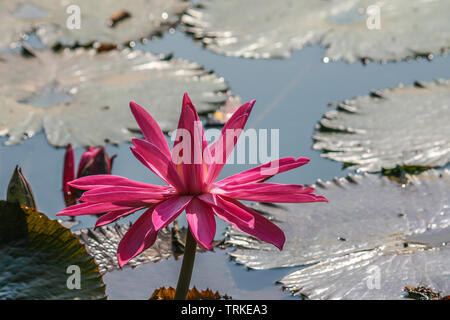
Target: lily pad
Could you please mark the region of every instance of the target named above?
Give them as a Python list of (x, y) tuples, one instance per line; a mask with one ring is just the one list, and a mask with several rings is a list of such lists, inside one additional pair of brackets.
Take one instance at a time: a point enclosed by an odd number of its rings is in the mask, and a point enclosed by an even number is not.
[[(402, 299), (407, 297), (403, 290), (405, 284), (412, 283), (416, 285), (426, 284), (438, 291), (447, 292), (450, 288), (450, 272), (448, 268), (450, 264), (450, 251), (449, 247), (426, 249), (420, 245), (416, 248), (404, 248), (402, 244), (398, 242), (398, 246), (384, 246), (373, 250), (357, 252), (341, 257), (334, 258), (292, 273), (280, 280), (281, 284), (292, 292), (304, 295), (311, 299), (374, 299), (381, 300)], [(450, 230), (446, 230), (448, 235)]]
[[(105, 299), (105, 286), (94, 260), (87, 252), (83, 244), (72, 234), (70, 230), (63, 227), (56, 221), (48, 219), (45, 215), (32, 209), (19, 206), (20, 205), (0, 200), (0, 299)], [(80, 279), (79, 288), (75, 279), (79, 271)]]
[[(123, 44), (129, 41), (160, 34), (177, 24), (181, 15), (190, 4), (183, 0), (136, 0), (131, 2), (126, 0), (105, 0), (101, 1), (77, 0), (66, 1), (62, 0), (11, 0), (0, 2), (0, 28), (2, 35), (1, 46), (5, 46), (19, 38), (21, 34), (35, 30), (44, 44), (51, 47), (57, 45), (69, 46), (80, 45), (84, 46), (96, 42), (111, 44)], [(79, 21), (77, 16), (79, 12)]]
[[(102, 274), (111, 271), (120, 269), (118, 264), (116, 255), (118, 244), (129, 228), (132, 224), (115, 224), (113, 225), (105, 226), (74, 231), (75, 236), (79, 238), (81, 242), (85, 244), (88, 251), (94, 258)], [(165, 228), (159, 231), (157, 239), (154, 244), (139, 255), (128, 262), (125, 266), (133, 268), (146, 263), (155, 262), (172, 257), (178, 258), (184, 251), (184, 240), (186, 236), (186, 228), (181, 228), (176, 227), (172, 228)], [(223, 244), (223, 240), (216, 240), (212, 243), (214, 247), (221, 247)], [(200, 253), (206, 250), (198, 246), (197, 249)]]
[(385, 169), (391, 169), (397, 166), (418, 167), (438, 167), (445, 166), (450, 160), (450, 80), (439, 80), (431, 83), (416, 82), (414, 86), (399, 86), (395, 88), (372, 92), (370, 95), (358, 97), (339, 103), (337, 109), (325, 114), (316, 127), (320, 132), (313, 137), (315, 141), (313, 148), (324, 151), (323, 157), (343, 162), (360, 171), (376, 172)]
[(332, 60), (343, 59), (350, 62), (360, 59), (367, 59), (380, 61), (395, 60), (433, 54), (439, 54), (450, 47), (450, 22), (448, 18), (450, 3), (445, 0), (426, 2), (418, 0), (394, 0), (386, 2), (375, 2), (370, 0), (290, 1), (250, 0), (246, 1), (232, 0), (226, 1), (213, 0), (201, 2), (201, 6), (189, 10), (182, 18), (186, 31), (201, 41), (208, 48), (221, 54), (254, 58), (288, 58), (291, 50), (317, 44), (327, 47), (326, 55)]
[(44, 129), (50, 143), (56, 146), (65, 146), (70, 143), (74, 146), (102, 145), (106, 142), (117, 144), (131, 139), (139, 129), (129, 110), (129, 101), (133, 100), (147, 109), (158, 122), (162, 129), (167, 132), (177, 127), (182, 94), (187, 91), (196, 105), (199, 112), (204, 114), (214, 111), (226, 102), (229, 96), (227, 92), (228, 86), (223, 79), (195, 63), (180, 59), (158, 56), (140, 51), (123, 50), (97, 54), (92, 50), (79, 49), (74, 51), (66, 50), (59, 54), (48, 51), (37, 51), (34, 58), (25, 58), (19, 55), (3, 56), (0, 60), (0, 80), (2, 84), (0, 91), (0, 135), (9, 135), (9, 140), (5, 143), (14, 144)]
[[(254, 208), (277, 222), (286, 235), (287, 243), (282, 251), (234, 229), (229, 229), (227, 242), (238, 247), (231, 255), (237, 262), (253, 269), (263, 269), (298, 266), (307, 267), (285, 277), (281, 282), (296, 294), (303, 294), (313, 298), (381, 298), (401, 298), (404, 285), (416, 286), (422, 283), (437, 291), (448, 292), (449, 281), (450, 239), (450, 171), (429, 170), (417, 176), (408, 176), (407, 184), (400, 184), (388, 178), (370, 174), (354, 175), (326, 182), (318, 181), (316, 185), (317, 193), (322, 194), (329, 200), (329, 204), (287, 204), (283, 205), (255, 204)], [(369, 290), (366, 280), (372, 267), (378, 267), (381, 273), (381, 290)]]

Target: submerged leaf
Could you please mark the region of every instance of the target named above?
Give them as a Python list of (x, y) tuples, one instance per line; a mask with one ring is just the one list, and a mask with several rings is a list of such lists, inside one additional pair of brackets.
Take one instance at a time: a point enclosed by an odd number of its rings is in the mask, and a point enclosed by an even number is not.
[(189, 10), (182, 18), (186, 32), (193, 34), (195, 38), (201, 40), (206, 47), (221, 54), (256, 58), (285, 58), (289, 56), (292, 49), (299, 49), (309, 45), (319, 44), (327, 48), (326, 55), (332, 59), (342, 59), (352, 62), (358, 59), (384, 60), (400, 60), (405, 58), (440, 53), (450, 47), (450, 22), (448, 15), (450, 4), (447, 0), (428, 1), (414, 0), (393, 0), (386, 2), (375, 2), (371, 0), (290, 1), (252, 0), (243, 1), (235, 0), (213, 0), (201, 2), (201, 6)]
[[(316, 182), (317, 191), (330, 201), (326, 204), (290, 204), (280, 205), (258, 204), (253, 207), (277, 222), (286, 234), (287, 243), (282, 251), (234, 229), (229, 229), (227, 242), (238, 247), (231, 255), (238, 262), (250, 268), (261, 269), (294, 266), (306, 266), (306, 268), (291, 273), (279, 282), (296, 294), (302, 294), (315, 299), (393, 299), (402, 297), (402, 290), (405, 284), (418, 285), (423, 282), (438, 291), (448, 292), (450, 271), (447, 267), (450, 262), (449, 236), (450, 212), (450, 171), (431, 171), (409, 177), (407, 184), (400, 184), (387, 178), (369, 174), (355, 175), (327, 182)], [(380, 272), (380, 290), (373, 283), (369, 275)]]
[[(214, 293), (211, 289), (207, 288), (206, 290), (198, 291), (195, 286), (189, 290), (187, 295), (186, 300), (228, 300), (232, 298), (227, 295), (222, 295), (217, 291)], [(171, 287), (167, 288), (161, 287), (154, 291), (152, 295), (148, 300), (173, 300), (175, 295), (175, 288)]]
[(450, 160), (450, 107), (448, 103), (450, 99), (450, 81), (442, 80), (429, 83), (417, 83), (413, 86), (401, 87), (374, 92), (370, 95), (358, 97), (339, 104), (337, 109), (326, 113), (317, 127), (320, 132), (313, 137), (315, 141), (313, 148), (325, 151), (322, 156), (354, 166), (359, 171), (377, 172), (383, 169), (391, 169), (397, 166), (408, 167), (440, 167), (446, 165)]
[[(117, 258), (117, 248), (120, 241), (128, 230), (131, 224), (124, 225), (118, 224), (105, 226), (74, 231), (75, 236), (79, 238), (81, 242), (85, 244), (88, 251), (94, 258), (102, 274), (111, 271), (119, 269)], [(124, 267), (136, 267), (142, 264), (151, 262), (155, 262), (172, 257), (178, 258), (184, 251), (184, 240), (186, 236), (186, 228), (165, 228), (159, 231), (157, 240), (152, 246), (128, 262)], [(221, 247), (224, 241), (216, 240), (212, 243), (214, 247)], [(203, 252), (206, 250), (198, 246), (197, 251)]]
[(104, 0), (100, 1), (80, 0), (73, 0), (69, 2), (61, 0), (10, 0), (0, 2), (0, 28), (2, 35), (2, 40), (0, 44), (3, 47), (18, 39), (22, 33), (30, 32), (35, 29), (44, 44), (51, 47), (57, 45), (72, 46), (77, 45), (88, 45), (95, 41), (108, 44), (123, 44), (129, 41), (160, 34), (177, 24), (180, 16), (190, 4), (183, 0), (136, 0), (132, 1), (122, 0)]
[[(93, 258), (87, 253), (85, 248), (69, 229), (62, 227), (57, 221), (48, 219), (45, 215), (30, 208), (20, 207), (18, 204), (0, 201), (0, 299), (100, 299), (105, 298), (105, 286)], [(79, 289), (75, 278), (79, 271), (80, 278)]]
[(16, 55), (6, 56), (0, 61), (0, 80), (2, 84), (0, 91), (0, 135), (10, 135), (7, 144), (19, 143), (23, 138), (32, 136), (39, 131), (44, 130), (50, 143), (56, 146), (67, 146), (70, 142), (74, 146), (102, 145), (106, 142), (118, 144), (131, 139), (139, 129), (128, 108), (130, 99), (147, 108), (165, 132), (173, 130), (177, 127), (182, 94), (187, 91), (195, 103), (199, 112), (204, 114), (215, 110), (228, 100), (228, 86), (222, 78), (194, 63), (183, 60), (157, 56), (139, 51), (115, 51), (98, 54), (82, 49), (72, 51), (66, 50), (60, 55), (48, 51), (36, 52), (37, 58), (24, 58)]

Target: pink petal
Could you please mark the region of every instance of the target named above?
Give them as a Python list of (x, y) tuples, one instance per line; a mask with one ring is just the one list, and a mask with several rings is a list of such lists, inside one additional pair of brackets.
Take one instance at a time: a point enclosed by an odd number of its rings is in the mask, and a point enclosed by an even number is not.
[(216, 225), (214, 216), (214, 212), (210, 206), (201, 201), (194, 197), (186, 208), (186, 215), (189, 227), (192, 233), (197, 242), (203, 247), (208, 250), (212, 250), (212, 242), (214, 238), (216, 230)]
[(296, 193), (312, 193), (315, 189), (312, 187), (305, 187), (301, 185), (293, 184), (266, 183), (261, 182), (255, 183), (249, 183), (241, 185), (229, 184), (211, 189), (219, 194), (236, 194), (236, 195), (240, 192), (250, 192), (265, 193), (269, 192), (280, 193), (289, 193), (287, 192)]
[(292, 157), (288, 157), (272, 161), (267, 163), (242, 172), (228, 177), (216, 183), (216, 185), (230, 185), (252, 183), (261, 181), (269, 178), (274, 175), (293, 169), (308, 163), (310, 160), (306, 158), (302, 157), (296, 159)]
[(169, 188), (165, 190), (152, 190), (145, 188), (141, 188), (114, 186), (104, 187), (98, 188), (85, 192), (79, 200), (85, 202), (104, 202), (127, 201), (140, 200), (145, 201), (150, 203), (157, 202), (161, 200), (165, 199), (170, 196), (176, 194), (176, 190), (173, 188)]
[(145, 211), (136, 221), (129, 229), (120, 242), (117, 251), (117, 257), (120, 268), (143, 251), (153, 245), (156, 240), (157, 236), (157, 232), (154, 228), (151, 216), (153, 211), (153, 207)]
[(318, 202), (329, 201), (324, 197), (313, 194), (314, 188), (310, 187), (304, 187), (300, 185), (288, 185), (273, 183), (252, 183), (241, 186), (238, 186), (224, 190), (220, 190), (216, 189), (221, 195), (236, 199), (252, 201), (267, 202), (276, 202), (280, 203), (285, 202), (291, 203), (312, 202)]
[(285, 242), (285, 236), (283, 232), (280, 228), (260, 214), (249, 208), (245, 206), (239, 202), (233, 199), (226, 199), (230, 202), (241, 208), (241, 209), (246, 211), (254, 217), (255, 222), (254, 227), (250, 228), (245, 224), (236, 223), (232, 225), (242, 232), (249, 234), (254, 237), (262, 241), (268, 242), (273, 244), (281, 250), (282, 250)]
[[(177, 165), (178, 171), (183, 178), (184, 183), (188, 190), (193, 193), (199, 193), (203, 188), (204, 177), (203, 172), (203, 151), (207, 146), (207, 142), (204, 133), (202, 125), (195, 108), (186, 92), (183, 98), (182, 111), (180, 117), (172, 154), (172, 161)], [(183, 154), (179, 154), (181, 150)]]
[(154, 212), (152, 216), (152, 219), (155, 230), (159, 230), (163, 228), (169, 224), (184, 210), (191, 200), (193, 196), (175, 196), (157, 204), (154, 209)]
[(136, 139), (132, 139), (132, 143), (133, 143), (135, 147), (131, 147), (131, 150), (138, 160), (139, 160), (162, 179), (179, 190), (183, 188), (183, 184), (170, 158), (168, 158), (154, 145), (144, 140)]
[(98, 218), (95, 225), (95, 228), (108, 224), (120, 218), (135, 212), (136, 211), (143, 209), (145, 207), (136, 207), (136, 208), (113, 211), (107, 213)]
[(151, 143), (155, 145), (167, 158), (171, 159), (171, 152), (168, 144), (162, 131), (157, 123), (151, 115), (143, 108), (134, 102), (130, 102), (130, 108), (146, 140)]
[(228, 186), (222, 188), (224, 189), (214, 189), (212, 192), (216, 191), (221, 195), (242, 200), (265, 202), (283, 203), (285, 202), (290, 203), (319, 202), (328, 201), (324, 197), (313, 194), (314, 188), (310, 187), (304, 187), (300, 185), (288, 185), (272, 183), (251, 183), (240, 186), (238, 185), (232, 187)]
[(135, 207), (147, 206), (148, 204), (136, 201), (134, 202), (130, 202), (125, 204), (123, 203), (82, 203), (78, 204), (68, 207), (56, 214), (58, 216), (62, 215), (73, 216), (93, 214), (103, 213), (111, 211), (126, 209), (131, 209)]
[(165, 190), (168, 186), (163, 186), (147, 184), (130, 180), (126, 178), (118, 176), (112, 175), (93, 175), (80, 178), (69, 183), (69, 185), (75, 188), (83, 190), (89, 190), (102, 187), (113, 186), (118, 186), (144, 188), (148, 188), (152, 190)]
[(213, 208), (215, 213), (222, 219), (232, 224), (244, 224), (251, 228), (254, 226), (254, 217), (245, 210), (242, 210), (241, 208), (217, 195), (211, 194), (203, 194), (197, 197), (205, 203)]
[(207, 154), (206, 158), (213, 162), (208, 163), (208, 172), (206, 180), (206, 184), (209, 185), (213, 183), (219, 175), (222, 169), (225, 165), (246, 123), (255, 102), (255, 100), (252, 100), (241, 106), (227, 122), (222, 130), (220, 137), (214, 143), (207, 147), (204, 153)]

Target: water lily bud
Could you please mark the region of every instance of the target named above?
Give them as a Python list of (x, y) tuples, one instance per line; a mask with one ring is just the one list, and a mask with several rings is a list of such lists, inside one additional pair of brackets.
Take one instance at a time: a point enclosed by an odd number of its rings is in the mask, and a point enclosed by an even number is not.
[(16, 166), (13, 174), (10, 180), (7, 191), (7, 201), (13, 203), (18, 203), (27, 207), (37, 209), (36, 203), (34, 197), (32, 190), (28, 182), (22, 173), (20, 167)]
[(113, 161), (116, 156), (116, 154), (109, 158), (104, 147), (99, 147), (97, 148), (93, 147), (89, 147), (83, 154), (79, 164), (79, 166), (77, 178), (78, 178), (90, 175), (105, 174), (111, 174), (112, 166)]
[(76, 197), (74, 189), (68, 185), (68, 181), (69, 182), (75, 179), (75, 166), (74, 153), (71, 144), (69, 144), (66, 149), (64, 162), (63, 177), (63, 193), (66, 206), (74, 205), (76, 202)]
[(111, 174), (113, 161), (116, 156), (116, 154), (109, 158), (104, 147), (88, 147), (82, 155), (79, 162), (77, 174), (75, 177), (75, 163), (74, 152), (70, 143), (66, 149), (64, 162), (63, 181), (63, 193), (66, 206), (70, 206), (76, 204), (78, 198), (82, 195), (82, 191), (71, 187), (68, 183), (76, 178), (80, 178), (85, 176), (103, 174)]

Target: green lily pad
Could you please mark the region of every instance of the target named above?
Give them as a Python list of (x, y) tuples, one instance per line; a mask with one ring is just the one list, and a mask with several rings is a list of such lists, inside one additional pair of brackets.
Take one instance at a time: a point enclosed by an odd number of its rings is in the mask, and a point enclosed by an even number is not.
[[(0, 28), (2, 35), (0, 46), (4, 47), (14, 41), (18, 40), (21, 34), (35, 30), (44, 44), (51, 47), (57, 45), (69, 46), (80, 45), (88, 45), (94, 42), (110, 44), (123, 44), (132, 40), (138, 40), (142, 38), (161, 34), (178, 23), (181, 15), (190, 4), (183, 0), (136, 0), (131, 2), (124, 0), (105, 0), (101, 1), (77, 0), (66, 1), (62, 0), (10, 0), (0, 2)], [(76, 25), (78, 9), (80, 10), (79, 29)]]
[(253, 58), (288, 58), (291, 50), (319, 44), (327, 48), (326, 54), (331, 60), (343, 59), (350, 62), (360, 59), (367, 59), (381, 61), (394, 60), (433, 54), (439, 54), (450, 47), (450, 21), (448, 17), (450, 3), (445, 0), (426, 2), (418, 0), (393, 0), (386, 2), (376, 2), (368, 0), (292, 1), (249, 0), (244, 2), (237, 0), (212, 0), (201, 2), (201, 6), (189, 10), (182, 18), (186, 31), (202, 42), (208, 48), (220, 54)]
[[(88, 251), (94, 258), (102, 274), (111, 271), (120, 269), (117, 260), (117, 249), (120, 241), (132, 224), (115, 224), (95, 228), (91, 228), (74, 231), (75, 236), (79, 238), (81, 242), (85, 244)], [(153, 245), (131, 260), (124, 266), (133, 268), (146, 263), (155, 262), (173, 257), (176, 259), (184, 253), (184, 243), (187, 229), (185, 227), (179, 228), (177, 226), (172, 228), (165, 228), (159, 231), (157, 239)], [(223, 247), (223, 240), (216, 240), (212, 243), (214, 247)], [(204, 248), (197, 246), (197, 252), (206, 252)]]
[(165, 132), (176, 129), (178, 121), (183, 93), (188, 92), (200, 113), (205, 114), (216, 110), (228, 100), (229, 96), (227, 92), (229, 88), (224, 79), (194, 63), (185, 60), (159, 56), (139, 51), (122, 50), (97, 54), (92, 50), (79, 49), (74, 51), (66, 50), (59, 54), (48, 51), (37, 51), (34, 58), (25, 58), (19, 55), (3, 56), (0, 60), (0, 80), (2, 84), (0, 91), (0, 135), (9, 135), (9, 140), (5, 143), (14, 144), (44, 129), (49, 142), (56, 146), (64, 146), (70, 143), (74, 146), (101, 145), (105, 143), (117, 144), (130, 140), (139, 129), (129, 110), (129, 100), (137, 102), (148, 110)]
[[(418, 286), (419, 282), (427, 280), (424, 284), (438, 291), (448, 289), (449, 269), (444, 267), (449, 261), (450, 229), (450, 171), (429, 170), (417, 176), (408, 176), (407, 184), (400, 184), (388, 178), (370, 174), (354, 175), (326, 182), (318, 181), (316, 185), (317, 193), (325, 196), (330, 203), (286, 204), (282, 205), (264, 204), (255, 204), (254, 208), (275, 221), (286, 234), (286, 243), (282, 252), (269, 244), (262, 242), (235, 229), (229, 229), (227, 243), (238, 247), (231, 255), (237, 262), (253, 269), (263, 269), (298, 266), (306, 267), (285, 277), (281, 282), (294, 293), (306, 295), (312, 298), (384, 298), (401, 298), (404, 285)], [(379, 267), (382, 280), (381, 290), (368, 290), (366, 278), (371, 267)], [(412, 269), (403, 269), (402, 263), (410, 265)]]
[[(56, 221), (48, 219), (45, 215), (32, 209), (19, 206), (20, 205), (0, 200), (0, 299), (105, 299), (105, 286), (94, 260), (87, 252), (83, 244), (72, 234), (70, 230), (63, 227)], [(78, 271), (80, 276), (78, 286), (76, 278)]]
[(312, 148), (324, 151), (323, 157), (343, 162), (347, 166), (351, 166), (359, 171), (379, 172), (383, 169), (392, 169), (398, 166), (417, 167), (438, 167), (445, 166), (450, 160), (450, 87), (450, 80), (440, 80), (429, 83), (416, 82), (414, 86), (400, 86), (396, 88), (373, 92), (369, 95), (359, 97), (339, 103), (337, 109), (325, 114), (316, 128), (319, 132), (312, 138), (316, 141)]

